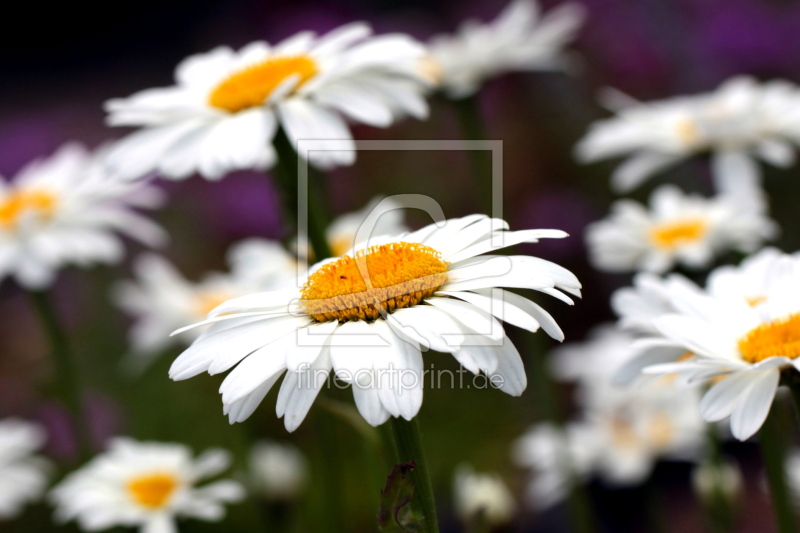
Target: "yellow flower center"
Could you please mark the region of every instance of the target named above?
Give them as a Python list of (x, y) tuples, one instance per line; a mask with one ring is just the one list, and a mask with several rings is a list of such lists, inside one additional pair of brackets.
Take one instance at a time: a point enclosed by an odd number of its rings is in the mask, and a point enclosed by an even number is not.
[(168, 473), (154, 473), (132, 479), (128, 482), (127, 487), (131, 497), (135, 502), (145, 507), (152, 509), (156, 509), (163, 508), (169, 501), (171, 497), (180, 484), (175, 475)]
[(11, 192), (4, 198), (0, 199), (0, 227), (10, 229), (16, 227), (25, 214), (32, 214), (42, 219), (47, 219), (53, 216), (58, 204), (58, 197), (50, 191), (40, 189), (38, 190), (22, 190)]
[(688, 118), (684, 118), (678, 122), (676, 127), (677, 131), (677, 135), (680, 141), (687, 145), (692, 146), (698, 143), (699, 137), (699, 129), (695, 120)]
[(743, 359), (749, 363), (754, 364), (771, 357), (780, 356), (792, 359), (800, 357), (800, 312), (785, 318), (763, 324), (752, 330), (738, 341), (738, 348)]
[(747, 303), (750, 307), (756, 307), (761, 304), (765, 302), (766, 302), (767, 298), (766, 296), (760, 295), (758, 296), (749, 297), (745, 298), (745, 299)]
[(653, 446), (659, 449), (667, 448), (673, 441), (675, 430), (674, 426), (670, 418), (666, 414), (660, 413), (653, 417), (649, 422), (647, 427), (648, 433), (648, 440)]
[(277, 88), (288, 78), (296, 75), (299, 79), (294, 89), (299, 87), (317, 74), (318, 70), (316, 62), (308, 56), (287, 56), (268, 59), (231, 75), (215, 87), (209, 98), (209, 105), (233, 113), (262, 105)]
[(427, 81), (435, 85), (440, 85), (443, 78), (443, 69), (441, 64), (433, 55), (427, 55), (418, 60), (417, 65), (418, 73)]
[(209, 292), (207, 293), (202, 293), (196, 296), (195, 307), (197, 315), (206, 318), (211, 311), (223, 303), (231, 299), (231, 296), (225, 293), (219, 292)]
[(373, 246), (365, 250), (359, 250), (354, 257), (345, 256), (324, 266), (310, 276), (302, 291), (301, 304), (306, 313), (319, 322), (358, 320), (372, 321), (378, 318), (383, 310), (390, 312), (398, 309), (417, 305), (447, 282), (447, 263), (441, 259), (441, 254), (432, 248), (416, 243), (397, 242), (384, 245)]
[(707, 225), (705, 221), (701, 219), (687, 219), (685, 220), (677, 221), (654, 225), (650, 230), (649, 236), (652, 243), (659, 248), (669, 250), (673, 250), (682, 245), (701, 239), (707, 233)]

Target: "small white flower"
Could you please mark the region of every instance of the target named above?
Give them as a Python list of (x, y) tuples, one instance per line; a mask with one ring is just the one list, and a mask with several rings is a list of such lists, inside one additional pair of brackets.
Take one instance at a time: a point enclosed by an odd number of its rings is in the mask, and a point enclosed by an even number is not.
[(165, 349), (177, 343), (189, 344), (201, 334), (201, 329), (187, 332), (177, 337), (169, 337), (174, 330), (186, 324), (204, 320), (213, 309), (230, 299), (281, 285), (292, 279), (296, 271), (295, 259), (278, 243), (264, 239), (252, 238), (236, 244), (230, 250), (228, 260), (231, 269), (230, 273), (211, 272), (207, 274), (198, 282), (192, 282), (183, 277), (172, 264), (162, 257), (154, 254), (139, 256), (133, 265), (137, 281), (124, 281), (115, 286), (112, 296), (117, 305), (136, 320), (128, 333), (133, 356), (139, 365), (145, 365)]
[(135, 441), (126, 437), (113, 440), (108, 451), (96, 457), (85, 466), (69, 475), (51, 491), (51, 497), (56, 507), (56, 518), (60, 523), (75, 519), (84, 531), (98, 531), (116, 526), (139, 527), (142, 533), (177, 533), (176, 520), (180, 518), (192, 518), (208, 521), (220, 521), (225, 515), (224, 504), (241, 501), (245, 494), (242, 485), (231, 480), (221, 480), (198, 487), (198, 482), (216, 476), (228, 468), (230, 464), (229, 453), (219, 449), (209, 450), (194, 459), (189, 448), (180, 444)]
[(116, 231), (150, 246), (162, 245), (167, 238), (162, 229), (136, 212), (134, 208), (153, 208), (162, 204), (163, 196), (159, 190), (143, 184), (123, 183), (105, 172), (103, 161), (105, 149), (92, 154), (76, 142), (61, 147), (53, 156), (33, 161), (20, 171), (10, 183), (0, 179), (0, 280), (12, 276), (24, 287), (41, 290), (51, 284), (58, 269), (68, 264), (86, 267), (95, 263), (115, 263), (123, 258), (124, 246)]
[(434, 37), (429, 44), (429, 56), (422, 64), (430, 80), (440, 86), (452, 98), (462, 98), (475, 93), (486, 80), (509, 72), (563, 69), (566, 65), (563, 50), (566, 45), (573, 40), (585, 17), (584, 7), (576, 3), (565, 3), (544, 14), (535, 0), (513, 0), (492, 22), (486, 24), (471, 20), (463, 23), (455, 35), (442, 35)]
[(619, 318), (618, 324), (622, 329), (638, 336), (648, 336), (658, 334), (652, 323), (653, 319), (675, 311), (671, 301), (670, 285), (674, 283), (694, 284), (681, 275), (671, 275), (665, 278), (646, 272), (641, 272), (634, 276), (632, 286), (619, 289), (611, 296), (611, 304), (612, 308)]
[(512, 519), (516, 510), (516, 506), (513, 496), (501, 477), (497, 474), (476, 473), (470, 466), (462, 465), (456, 470), (454, 482), (454, 505), (457, 516), (466, 524), (478, 522), (489, 528), (508, 524)]
[[(728, 504), (733, 505), (743, 496), (744, 480), (739, 466), (734, 460), (726, 460), (719, 464), (709, 461), (704, 462), (696, 466), (692, 472), (692, 488), (702, 501), (709, 505), (713, 505), (718, 497), (722, 496)], [(791, 479), (791, 455), (787, 460), (787, 474)]]
[(541, 328), (560, 341), (564, 336), (551, 316), (534, 302), (498, 287), (529, 288), (572, 302), (562, 291), (580, 296), (580, 284), (573, 274), (558, 265), (531, 256), (478, 256), (520, 243), (567, 236), (558, 230), (509, 231), (506, 222), (481, 215), (472, 215), (398, 236), (372, 239), (360, 246), (353, 255), (328, 259), (312, 267), (301, 286), (254, 294), (229, 301), (212, 312), (208, 320), (189, 327), (214, 324), (174, 362), (169, 375), (175, 380), (187, 379), (206, 371), (213, 375), (233, 369), (220, 388), (224, 409), (232, 423), (248, 418), (281, 376), (286, 373), (277, 400), (277, 412), (290, 432), (299, 426), (333, 368), (338, 378), (352, 384), (356, 405), (367, 422), (377, 426), (392, 416), (413, 419), (422, 405), (423, 349), (450, 353), (467, 369), (476, 374), (483, 372), (495, 387), (514, 396), (520, 395), (528, 384), (521, 358), (495, 317), (533, 332)]
[[(757, 300), (749, 300), (737, 290), (730, 294), (712, 294), (695, 290), (675, 290), (672, 296), (676, 312), (654, 320), (654, 325), (666, 341), (683, 347), (695, 356), (689, 360), (650, 366), (643, 371), (653, 375), (678, 374), (684, 381), (694, 383), (711, 382), (715, 383), (705, 395), (700, 405), (700, 413), (706, 421), (719, 421), (730, 417), (732, 434), (741, 441), (747, 439), (761, 427), (771, 407), (780, 379), (781, 371), (793, 372), (798, 366), (800, 354), (800, 258), (784, 256), (772, 262), (766, 277), (769, 282)], [(764, 275), (756, 270), (754, 276), (762, 280)]]
[(257, 443), (253, 446), (250, 458), (250, 475), (251, 481), (256, 490), (267, 499), (284, 502), (290, 502), (296, 499), (304, 488), (308, 474), (308, 468), (306, 460), (297, 448), (288, 444), (262, 441)]
[(608, 218), (590, 225), (585, 234), (593, 266), (605, 271), (622, 272), (642, 270), (661, 273), (679, 264), (696, 269), (708, 266), (718, 254), (733, 250), (749, 253), (755, 251), (765, 239), (773, 238), (777, 232), (777, 225), (766, 216), (763, 202), (757, 198), (746, 199), (742, 197), (718, 196), (708, 199), (695, 195), (685, 195), (675, 186), (662, 186), (655, 190), (650, 201), (650, 209), (632, 200), (619, 200), (612, 207), (612, 213)]
[(749, 77), (736, 77), (724, 83), (715, 92), (693, 96), (683, 96), (655, 102), (641, 103), (617, 92), (607, 92), (606, 103), (618, 114), (614, 117), (596, 122), (575, 149), (579, 161), (588, 162), (629, 155), (628, 159), (616, 169), (612, 177), (612, 185), (619, 192), (629, 191), (654, 174), (699, 153), (711, 151), (713, 178), (718, 192), (753, 194), (760, 189), (760, 173), (756, 157), (779, 167), (788, 167), (795, 162), (794, 145), (800, 142), (800, 90), (787, 81), (775, 81), (762, 84)]
[(156, 171), (171, 179), (184, 179), (197, 172), (208, 179), (219, 179), (236, 169), (266, 169), (274, 165), (276, 156), (271, 142), (280, 124), (294, 147), (299, 139), (340, 141), (338, 151), (318, 150), (311, 153), (311, 162), (322, 168), (352, 164), (355, 156), (354, 145), (341, 150), (341, 141), (353, 141), (345, 118), (372, 126), (387, 127), (405, 113), (422, 119), (427, 116), (427, 105), (421, 93), (423, 86), (416, 72), (416, 63), (425, 53), (423, 46), (406, 35), (396, 34), (371, 37), (371, 28), (363, 23), (351, 23), (318, 38), (313, 32), (300, 32), (275, 45), (260, 41), (252, 43), (237, 51), (225, 46), (187, 58), (176, 69), (174, 87), (147, 89), (125, 99), (115, 99), (107, 103), (108, 123), (113, 126), (134, 126), (144, 128), (119, 142), (110, 155), (108, 163), (131, 179)]
[(42, 448), (46, 438), (44, 430), (39, 425), (15, 419), (5, 419), (0, 422), (0, 520), (13, 519), (21, 513), (25, 505), (38, 500), (46, 489), (49, 476), (49, 463), (42, 458), (34, 454)]
[(800, 448), (795, 447), (788, 452), (785, 461), (785, 470), (787, 478), (787, 482), (791, 491), (795, 507), (800, 510)]

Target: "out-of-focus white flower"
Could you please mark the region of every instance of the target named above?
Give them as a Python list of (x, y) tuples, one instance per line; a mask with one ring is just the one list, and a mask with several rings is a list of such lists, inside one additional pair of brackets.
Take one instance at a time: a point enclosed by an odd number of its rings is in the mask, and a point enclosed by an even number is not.
[[(728, 504), (733, 505), (742, 497), (744, 484), (742, 473), (737, 463), (732, 460), (726, 460), (720, 464), (716, 464), (710, 461), (703, 462), (695, 467), (692, 472), (692, 488), (705, 504), (712, 504), (720, 495)], [(791, 458), (787, 458), (787, 474), (791, 466)]]
[(0, 420), (0, 520), (12, 519), (18, 516), (26, 504), (38, 500), (46, 489), (49, 476), (49, 464), (41, 457), (34, 455), (43, 446), (46, 437), (43, 429), (35, 424), (15, 419)]
[(259, 494), (270, 500), (285, 502), (293, 501), (299, 496), (305, 485), (307, 479), (308, 471), (306, 460), (297, 448), (288, 444), (262, 441), (255, 444), (251, 452), (250, 461), (250, 478), (252, 484)]
[[(321, 140), (322, 144), (310, 153), (309, 161), (322, 168), (353, 164), (355, 149), (346, 119), (378, 127), (387, 127), (401, 116), (409, 114), (419, 118), (427, 117), (427, 105), (422, 95), (423, 81), (417, 74), (416, 64), (425, 55), (425, 48), (407, 35), (395, 34), (372, 37), (372, 29), (364, 23), (351, 23), (319, 37), (309, 31), (298, 33), (273, 46), (263, 41), (254, 42), (237, 51), (225, 46), (189, 57), (179, 64), (175, 72), (176, 86), (145, 90), (125, 99), (115, 99), (106, 103), (111, 126), (134, 126), (143, 128), (119, 142), (109, 155), (109, 164), (128, 178), (135, 178), (156, 170), (170, 179), (184, 179), (197, 172), (208, 179), (217, 180), (236, 169), (267, 169), (275, 163), (276, 155), (271, 141), (280, 125), (294, 147), (299, 139)], [(337, 148), (325, 150), (327, 140), (339, 141)]]
[(230, 464), (229, 453), (219, 449), (209, 450), (194, 459), (190, 448), (180, 444), (135, 441), (127, 438), (120, 438), (113, 441), (108, 451), (96, 457), (80, 469), (70, 474), (51, 491), (51, 498), (56, 507), (55, 516), (59, 522), (77, 520), (81, 528), (87, 531), (97, 531), (116, 526), (139, 527), (142, 533), (173, 533), (177, 531), (176, 520), (182, 518), (193, 518), (206, 521), (218, 521), (225, 517), (225, 504), (241, 501), (245, 495), (243, 487), (233, 480), (222, 480), (198, 486), (200, 481), (216, 476), (228, 468)]
[(574, 39), (585, 18), (585, 11), (582, 5), (575, 3), (565, 3), (544, 14), (535, 0), (513, 0), (492, 22), (486, 24), (472, 20), (464, 22), (455, 35), (439, 35), (430, 40), (429, 57), (421, 62), (423, 72), (434, 83), (440, 86), (450, 97), (459, 98), (468, 96), (476, 92), (486, 80), (509, 72), (520, 71), (555, 70), (565, 68), (564, 47)]
[[(732, 434), (741, 441), (747, 439), (761, 427), (771, 407), (783, 371), (793, 372), (797, 369), (800, 355), (800, 258), (785, 255), (771, 262), (766, 277), (769, 281), (761, 295), (752, 301), (738, 290), (732, 293), (712, 294), (705, 291), (675, 289), (671, 297), (677, 312), (655, 319), (653, 324), (665, 340), (683, 347), (695, 356), (687, 360), (650, 366), (644, 369), (645, 373), (656, 375), (678, 375), (683, 381), (695, 383), (714, 382), (700, 404), (700, 413), (706, 421), (719, 421), (730, 417)], [(739, 274), (749, 273), (760, 281), (765, 275), (757, 269), (743, 268)], [(758, 286), (757, 282), (742, 282), (742, 286)]]
[(785, 459), (785, 470), (787, 478), (787, 482), (791, 491), (796, 508), (800, 508), (800, 448), (795, 447), (788, 452)]
[(42, 289), (51, 284), (59, 268), (71, 264), (85, 267), (97, 263), (116, 263), (124, 256), (123, 244), (117, 232), (151, 246), (162, 245), (166, 240), (166, 235), (161, 228), (136, 212), (134, 208), (156, 208), (164, 201), (161, 191), (148, 185), (124, 183), (105, 172), (103, 162), (104, 148), (93, 154), (80, 144), (72, 143), (62, 146), (52, 157), (35, 160), (22, 169), (10, 183), (0, 179), (0, 280), (11, 276), (29, 289)]
[(473, 374), (484, 373), (495, 387), (516, 397), (526, 389), (527, 377), (519, 354), (495, 317), (533, 332), (541, 327), (551, 336), (563, 341), (563, 334), (551, 316), (534, 302), (499, 287), (528, 288), (571, 302), (566, 293), (580, 296), (580, 283), (574, 275), (558, 265), (532, 256), (480, 257), (507, 246), (547, 238), (561, 238), (567, 235), (559, 230), (509, 231), (506, 222), (479, 214), (430, 225), (410, 233), (366, 241), (352, 255), (324, 260), (311, 268), (302, 286), (250, 295), (228, 301), (211, 313), (210, 318), (188, 328), (213, 324), (195, 343), (176, 359), (169, 373), (173, 380), (185, 380), (206, 371), (213, 375), (233, 369), (220, 387), (224, 409), (232, 423), (247, 419), (282, 375), (286, 372), (277, 401), (277, 412), (290, 432), (298, 428), (333, 369), (339, 379), (351, 383), (357, 408), (368, 423), (377, 426), (392, 416), (412, 419), (422, 406), (423, 349), (450, 353)]
[(604, 271), (621, 272), (642, 270), (661, 273), (678, 264), (697, 269), (708, 266), (718, 254), (732, 250), (752, 253), (766, 240), (774, 237), (778, 229), (775, 223), (766, 216), (764, 203), (758, 198), (748, 199), (721, 195), (708, 199), (695, 195), (685, 195), (675, 186), (661, 186), (651, 196), (649, 211), (645, 206), (631, 200), (619, 200), (612, 207), (612, 215), (589, 226), (586, 235), (591, 260), (594, 266)]
[(796, 86), (786, 81), (759, 82), (749, 77), (737, 77), (725, 82), (714, 92), (692, 96), (683, 96), (655, 102), (641, 103), (617, 92), (608, 92), (605, 101), (618, 114), (614, 117), (596, 122), (575, 149), (579, 160), (589, 162), (621, 156), (630, 156), (612, 175), (612, 185), (618, 191), (624, 192), (633, 189), (652, 175), (700, 152), (711, 152), (713, 175), (718, 192), (751, 195), (760, 191), (760, 172), (756, 158), (786, 168), (795, 162), (794, 145), (800, 142), (800, 92)]
[(454, 482), (454, 504), (456, 513), (463, 522), (469, 524), (477, 520), (487, 527), (501, 526), (509, 523), (512, 519), (517, 508), (513, 496), (501, 477), (497, 474), (476, 473), (470, 466), (462, 465), (456, 470)]
[(117, 305), (136, 320), (129, 333), (133, 357), (141, 364), (146, 364), (166, 348), (177, 343), (189, 344), (201, 334), (202, 330), (196, 330), (174, 337), (169, 336), (174, 330), (187, 324), (204, 320), (213, 309), (228, 300), (254, 292), (266, 290), (280, 286), (292, 280), (296, 274), (296, 261), (279, 243), (265, 239), (251, 238), (232, 246), (227, 257), (231, 273), (209, 273), (198, 282), (192, 282), (183, 277), (170, 262), (158, 255), (148, 254), (138, 257), (134, 265), (135, 281), (123, 281), (116, 286), (112, 295)]

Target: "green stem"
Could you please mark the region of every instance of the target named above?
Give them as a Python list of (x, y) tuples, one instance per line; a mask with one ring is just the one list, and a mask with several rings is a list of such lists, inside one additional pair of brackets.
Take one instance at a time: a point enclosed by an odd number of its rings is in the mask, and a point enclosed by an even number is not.
[[(275, 136), (274, 145), (278, 157), (273, 172), (281, 192), (287, 225), (291, 228), (298, 226), (302, 200), (299, 193), (299, 173), (298, 164), (308, 164), (301, 161), (297, 153), (282, 128)], [(320, 199), (320, 195), (315, 193), (313, 181), (321, 181), (311, 179), (313, 169), (309, 168), (309, 178), (306, 183), (307, 196), (305, 204), (307, 208), (307, 221), (308, 237), (316, 261), (332, 256), (326, 238), (327, 221), (325, 215), (325, 209)]]
[(87, 459), (91, 452), (89, 431), (83, 416), (82, 399), (79, 374), (75, 359), (70, 349), (68, 338), (60, 324), (48, 293), (44, 291), (29, 291), (32, 302), (51, 345), (52, 358), (55, 369), (55, 383), (57, 394), (67, 410), (71, 419), (80, 459)]
[(709, 524), (715, 533), (726, 533), (732, 531), (735, 525), (735, 514), (730, 497), (725, 490), (723, 477), (726, 466), (723, 456), (719, 437), (715, 424), (706, 424), (706, 434), (708, 450), (708, 461), (716, 475), (716, 482), (711, 495), (699, 495), (701, 499), (706, 497), (706, 500), (701, 502), (706, 513)]
[[(467, 150), (472, 174), (480, 198), (479, 205), (488, 215), (492, 215), (493, 184), (492, 175), (492, 165), (490, 152), (483, 150)], [(456, 111), (464, 139), (469, 140), (487, 140), (486, 131), (480, 113), (478, 102), (475, 96), (451, 101)]]
[(790, 491), (788, 485), (784, 466), (785, 454), (785, 445), (782, 436), (779, 411), (774, 403), (771, 411), (760, 431), (760, 446), (769, 486), (770, 493), (779, 533), (789, 533), (796, 532), (796, 519), (792, 504)]
[(409, 477), (414, 484), (414, 492), (411, 505), (422, 513), (423, 519), (420, 533), (439, 533), (436, 507), (429, 475), (427, 462), (424, 455), (420, 428), (416, 417), (410, 421), (392, 417), (390, 421), (394, 440), (397, 462), (400, 463), (413, 461), (417, 466), (409, 473)]

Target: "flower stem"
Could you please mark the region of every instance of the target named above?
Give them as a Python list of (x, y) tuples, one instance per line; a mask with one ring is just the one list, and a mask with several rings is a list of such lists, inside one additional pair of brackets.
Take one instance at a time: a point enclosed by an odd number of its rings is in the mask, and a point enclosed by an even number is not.
[(74, 356), (71, 351), (68, 338), (59, 322), (49, 294), (44, 291), (29, 291), (28, 293), (51, 345), (52, 358), (55, 369), (55, 383), (56, 393), (67, 410), (72, 421), (79, 459), (84, 460), (90, 456), (90, 440), (89, 433), (83, 414), (81, 391), (79, 375)]
[[(492, 215), (493, 205), (492, 163), (485, 150), (467, 150), (471, 169), (471, 173), (476, 184), (479, 198), (479, 205), (488, 215)], [(480, 112), (477, 99), (474, 95), (463, 99), (452, 100), (452, 105), (456, 111), (464, 139), (469, 140), (486, 140), (486, 130)]]
[(796, 518), (793, 508), (784, 466), (785, 452), (785, 444), (782, 437), (780, 414), (774, 403), (770, 413), (760, 431), (760, 446), (768, 482), (770, 493), (779, 533), (789, 533), (796, 532)]
[[(300, 217), (305, 213), (307, 217), (307, 226), (308, 238), (316, 261), (331, 257), (331, 253), (327, 241), (325, 233), (327, 225), (324, 206), (320, 200), (320, 195), (314, 193), (314, 185), (311, 179), (306, 180), (305, 188), (301, 192), (299, 180), (299, 165), (303, 164), (284, 131), (280, 129), (275, 136), (274, 145), (278, 157), (273, 172), (281, 193), (287, 226), (291, 228), (300, 226)], [(313, 170), (309, 167), (309, 174)]]
[(422, 526), (419, 533), (439, 533), (436, 508), (426, 460), (424, 454), (420, 429), (416, 417), (410, 421), (392, 417), (390, 420), (395, 447), (397, 462), (401, 463), (413, 461), (417, 466), (409, 473), (409, 477), (414, 484), (414, 492), (411, 505), (422, 514)]

